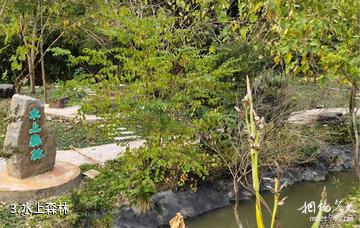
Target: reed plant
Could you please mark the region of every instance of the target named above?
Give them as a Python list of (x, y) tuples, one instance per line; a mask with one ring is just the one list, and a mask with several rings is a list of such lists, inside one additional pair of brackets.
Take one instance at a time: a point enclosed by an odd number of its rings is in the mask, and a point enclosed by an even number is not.
[(248, 139), (250, 146), (251, 167), (252, 171), (252, 179), (253, 187), (255, 194), (255, 198), (256, 220), (258, 228), (264, 228), (264, 221), (262, 213), (261, 204), (260, 184), (259, 171), (259, 154), (260, 148), (261, 130), (263, 127), (264, 122), (264, 118), (259, 118), (256, 113), (254, 109), (253, 102), (251, 87), (249, 78), (247, 76), (246, 83), (247, 91), (246, 95), (243, 100), (243, 108), (245, 116), (245, 128), (248, 134)]
[[(246, 95), (243, 100), (243, 112), (237, 107), (234, 108), (239, 112), (239, 114), (245, 116), (245, 129), (248, 134), (248, 139), (250, 146), (250, 153), (251, 163), (252, 177), (253, 189), (255, 193), (255, 208), (257, 227), (260, 228), (265, 228), (261, 205), (264, 201), (260, 193), (260, 186), (259, 163), (259, 156), (261, 148), (261, 137), (265, 122), (264, 117), (260, 118), (255, 112), (254, 107), (251, 87), (249, 78), (247, 76), (246, 83)], [(280, 192), (286, 185), (284, 184), (280, 186), (280, 181), (277, 177), (273, 180), (274, 184), (274, 187), (268, 187), (274, 195), (274, 204), (272, 212), (268, 209), (272, 216), (271, 223), (271, 228), (274, 228), (276, 224), (276, 217), (278, 209), (278, 206), (283, 204), (286, 198), (286, 197), (280, 200)]]
[(315, 220), (314, 224), (312, 224), (311, 228), (319, 228), (322, 220), (324, 210), (323, 212), (323, 208), (325, 204), (326, 206), (327, 200), (327, 196), (326, 187), (325, 185), (321, 194), (321, 198), (319, 206), (319, 210)]

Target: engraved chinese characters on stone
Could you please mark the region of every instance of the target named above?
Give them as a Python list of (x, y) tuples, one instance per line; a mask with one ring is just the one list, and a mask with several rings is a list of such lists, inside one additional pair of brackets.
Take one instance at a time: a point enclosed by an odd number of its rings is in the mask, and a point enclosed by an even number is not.
[(42, 159), (44, 156), (45, 158), (44, 151), (40, 148), (36, 148), (38, 149), (34, 149), (31, 153), (31, 157), (30, 160), (34, 161)]
[(34, 107), (30, 112), (29, 115), (29, 119), (35, 121), (39, 119), (40, 118), (41, 118), (40, 112), (38, 108)]
[(35, 134), (30, 136), (29, 145), (31, 148), (38, 147), (42, 145), (42, 140), (40, 136), (41, 135)]
[(34, 122), (31, 129), (29, 130), (29, 134), (40, 133), (41, 132), (41, 128), (39, 128), (39, 125), (35, 122)]
[[(36, 134), (41, 132), (41, 129), (37, 123), (38, 122), (34, 122), (32, 123), (32, 127), (29, 131), (30, 136), (29, 147), (32, 148), (36, 148), (31, 151), (31, 155), (30, 160), (34, 161), (42, 159), (44, 156), (45, 158), (44, 152), (41, 148), (37, 148), (35, 147), (40, 147), (43, 143), (41, 138), (39, 134)], [(36, 121), (41, 118), (41, 115), (39, 109), (36, 107), (35, 107), (30, 111), (29, 115), (29, 119), (33, 121)]]
[(6, 149), (12, 150), (13, 154), (7, 161), (7, 171), (10, 176), (21, 178), (25, 178), (38, 175), (52, 170), (54, 166), (56, 153), (55, 139), (49, 130), (45, 125), (45, 121), (44, 106), (41, 101), (30, 97), (16, 94), (12, 98), (10, 110), (10, 116), (11, 122), (8, 126), (4, 147)]

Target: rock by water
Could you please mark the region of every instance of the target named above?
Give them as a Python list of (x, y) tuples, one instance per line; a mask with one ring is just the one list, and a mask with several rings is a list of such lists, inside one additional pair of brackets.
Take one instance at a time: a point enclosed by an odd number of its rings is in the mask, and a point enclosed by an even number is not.
[[(156, 194), (153, 198), (155, 207), (147, 213), (142, 215), (138, 214), (134, 209), (128, 206), (121, 209), (115, 222), (114, 227), (123, 228), (154, 228), (167, 226), (171, 218), (175, 216), (177, 212), (181, 212), (185, 219), (195, 217), (209, 211), (227, 206), (234, 200), (234, 195), (231, 179), (225, 179), (212, 182), (208, 182), (201, 184), (196, 192), (189, 190), (178, 192), (167, 191)], [(320, 149), (318, 158), (313, 162), (303, 165), (288, 167), (284, 169), (282, 174), (281, 183), (287, 183), (287, 185), (292, 185), (298, 182), (305, 181), (320, 181), (325, 179), (326, 175), (330, 172), (348, 170), (352, 168), (353, 149), (353, 145), (340, 146), (326, 145)], [(267, 185), (273, 186), (269, 179), (276, 177), (275, 171), (266, 171), (261, 182), (261, 191), (268, 190)], [(244, 200), (248, 199), (254, 194), (246, 189), (240, 189), (240, 199)]]

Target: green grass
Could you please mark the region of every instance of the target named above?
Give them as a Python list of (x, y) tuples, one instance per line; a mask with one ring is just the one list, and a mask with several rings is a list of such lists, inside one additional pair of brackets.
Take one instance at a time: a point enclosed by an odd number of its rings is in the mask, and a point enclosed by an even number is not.
[(0, 224), (0, 228), (15, 227), (26, 227), (27, 221), (26, 222), (26, 217), (22, 216), (19, 214), (11, 214), (11, 204), (0, 203), (0, 219), (1, 223)]
[(72, 147), (77, 148), (81, 148), (111, 143), (114, 141), (102, 135), (98, 129), (89, 128), (85, 125), (81, 123), (64, 122), (56, 121), (47, 121), (47, 125), (55, 136), (58, 149), (64, 150), (72, 148)]
[(314, 109), (318, 107), (331, 108), (336, 108), (341, 107), (348, 108), (348, 94), (349, 90), (345, 86), (340, 88), (338, 84), (334, 82), (326, 82), (322, 84), (292, 82), (289, 88), (289, 94), (293, 100), (293, 104), (292, 108), (294, 111), (301, 110)]
[(3, 142), (5, 138), (7, 124), (5, 120), (8, 116), (8, 112), (10, 105), (10, 99), (0, 99), (0, 148), (4, 147), (3, 146)]

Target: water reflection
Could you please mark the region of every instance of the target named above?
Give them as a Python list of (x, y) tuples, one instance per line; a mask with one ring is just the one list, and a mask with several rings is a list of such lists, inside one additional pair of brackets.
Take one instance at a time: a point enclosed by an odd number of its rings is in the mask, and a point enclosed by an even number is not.
[[(358, 185), (359, 183), (354, 172), (341, 172), (335, 174), (329, 175), (325, 181), (319, 182), (309, 182), (299, 183), (284, 190), (283, 190), (281, 198), (288, 195), (284, 205), (279, 208), (279, 217), (281, 221), (282, 227), (295, 228), (303, 228), (310, 227), (312, 223), (309, 218), (317, 215), (314, 213), (302, 214), (302, 210), (296, 210), (303, 206), (305, 202), (315, 201), (316, 205), (316, 211), (320, 200), (320, 196), (324, 185), (327, 187), (328, 202), (332, 207), (336, 207), (335, 202), (342, 199), (345, 196), (351, 193), (353, 187)], [(196, 218), (188, 220), (186, 224), (191, 228), (237, 228), (237, 227), (233, 213), (233, 208), (229, 206), (225, 208), (213, 211)], [(256, 228), (254, 200), (240, 201), (239, 212), (244, 227)], [(271, 193), (264, 193), (263, 196), (272, 208), (272, 197)], [(264, 208), (263, 211), (266, 221), (270, 221), (270, 215)], [(270, 224), (265, 224), (267, 228)]]

